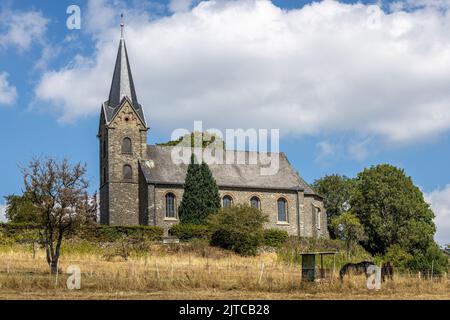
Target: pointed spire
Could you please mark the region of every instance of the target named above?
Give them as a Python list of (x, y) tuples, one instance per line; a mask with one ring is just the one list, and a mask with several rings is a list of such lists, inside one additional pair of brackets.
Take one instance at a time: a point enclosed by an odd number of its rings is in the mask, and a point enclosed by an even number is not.
[(123, 17), (123, 13), (121, 13), (121, 25), (120, 23), (121, 29), (121, 39), (124, 39), (124, 24)]
[(135, 109), (140, 109), (136, 94), (129, 61), (124, 38), (123, 35), (124, 31), (123, 14), (121, 14), (121, 36), (116, 61), (112, 82), (109, 97), (108, 103), (109, 107), (114, 108), (114, 109), (118, 107), (124, 97), (128, 97), (132, 104)]

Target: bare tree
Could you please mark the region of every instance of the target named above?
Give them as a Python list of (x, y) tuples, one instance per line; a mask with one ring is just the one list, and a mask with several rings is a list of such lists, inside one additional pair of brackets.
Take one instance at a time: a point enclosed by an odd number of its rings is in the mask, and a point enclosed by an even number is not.
[(99, 209), (98, 200), (98, 195), (96, 191), (91, 197), (86, 191), (83, 198), (82, 209), (83, 214), (84, 212), (84, 220), (80, 222), (87, 224), (97, 224), (98, 220)]
[(29, 163), (28, 168), (22, 169), (24, 181), (25, 189), (28, 196), (40, 215), (41, 224), (41, 228), (40, 232), (46, 252), (46, 258), (52, 274), (57, 272), (60, 249), (63, 238), (73, 226), (75, 219), (82, 217), (86, 214), (86, 192), (89, 182), (85, 179), (86, 165), (77, 164), (72, 166), (66, 158), (60, 163), (50, 158), (44, 160), (34, 159)]

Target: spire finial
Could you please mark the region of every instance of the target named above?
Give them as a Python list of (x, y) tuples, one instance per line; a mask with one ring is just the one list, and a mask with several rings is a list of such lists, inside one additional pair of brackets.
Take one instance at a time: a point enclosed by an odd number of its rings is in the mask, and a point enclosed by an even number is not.
[(121, 24), (120, 22), (121, 30), (121, 39), (125, 38), (124, 37), (124, 25), (123, 16), (124, 16), (122, 12), (121, 15)]

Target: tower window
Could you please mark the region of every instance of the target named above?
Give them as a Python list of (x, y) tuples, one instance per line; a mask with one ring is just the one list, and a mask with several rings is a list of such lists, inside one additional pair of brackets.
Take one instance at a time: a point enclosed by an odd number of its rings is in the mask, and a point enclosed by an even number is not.
[(227, 195), (225, 196), (224, 196), (222, 200), (223, 204), (224, 209), (225, 208), (228, 208), (232, 206), (233, 200), (231, 196)]
[(102, 144), (103, 150), (103, 157), (105, 158), (107, 154), (107, 143), (106, 139), (104, 139)]
[(250, 203), (251, 207), (258, 209), (262, 208), (261, 207), (261, 203), (259, 198), (255, 196), (254, 196), (250, 199)]
[(122, 144), (122, 149), (121, 147), (122, 153), (128, 154), (131, 154), (132, 152), (132, 143), (130, 138), (127, 137), (123, 139)]
[(176, 218), (176, 208), (175, 201), (176, 199), (174, 194), (173, 193), (169, 193), (165, 195), (166, 203), (166, 218)]
[(277, 202), (278, 212), (278, 222), (287, 222), (287, 203), (285, 199), (284, 198), (280, 198)]
[(123, 166), (123, 180), (132, 180), (132, 168), (129, 164)]
[(316, 210), (316, 226), (319, 231), (321, 228), (321, 212), (320, 208), (315, 208)]

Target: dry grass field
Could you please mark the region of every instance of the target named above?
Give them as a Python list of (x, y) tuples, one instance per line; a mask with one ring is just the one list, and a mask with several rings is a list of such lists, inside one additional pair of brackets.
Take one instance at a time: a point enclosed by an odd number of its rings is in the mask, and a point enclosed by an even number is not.
[[(91, 250), (64, 250), (60, 263), (62, 273), (57, 276), (49, 274), (43, 251), (38, 249), (34, 254), (30, 246), (16, 245), (0, 247), (0, 299), (450, 299), (450, 282), (446, 277), (432, 279), (418, 279), (417, 275), (396, 275), (394, 281), (384, 283), (380, 291), (373, 291), (366, 288), (364, 277), (353, 277), (341, 283), (337, 277), (331, 278), (321, 283), (300, 283), (300, 265), (291, 265), (280, 262), (275, 253), (266, 253), (256, 257), (242, 257), (219, 249), (209, 248), (198, 251), (183, 251), (182, 247), (170, 248), (156, 245), (146, 254), (132, 255), (126, 260), (116, 255), (91, 252)], [(68, 290), (66, 283), (68, 276), (65, 272), (70, 265), (78, 265), (82, 273), (80, 290)]]

